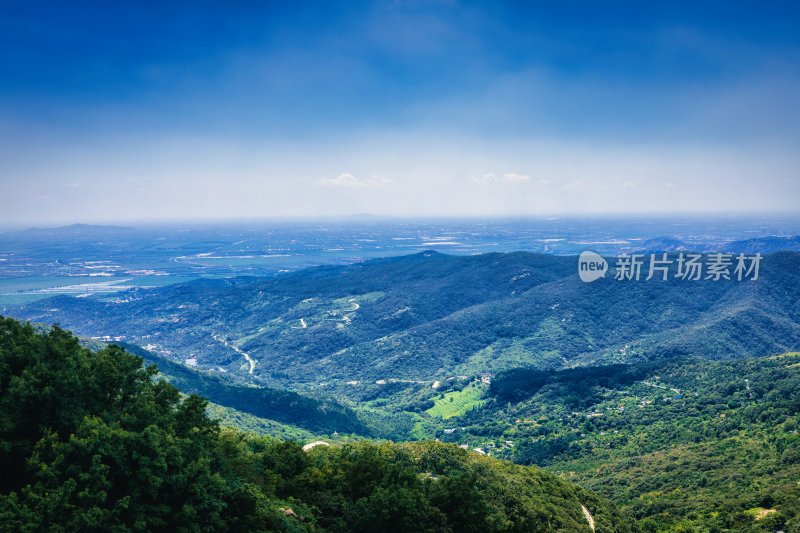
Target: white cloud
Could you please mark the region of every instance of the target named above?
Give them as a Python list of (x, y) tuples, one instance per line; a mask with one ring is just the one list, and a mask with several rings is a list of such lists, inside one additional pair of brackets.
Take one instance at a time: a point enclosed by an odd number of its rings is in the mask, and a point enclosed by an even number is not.
[(324, 185), (346, 187), (362, 187), (366, 185), (351, 174), (347, 173), (343, 173), (333, 178), (324, 178), (317, 183)]
[[(510, 172), (504, 173), (499, 176), (491, 172), (478, 177), (473, 177), (472, 181), (480, 185), (507, 185), (527, 183), (533, 181), (530, 176), (521, 174), (514, 172)], [(540, 185), (547, 185), (550, 183), (545, 179), (541, 179), (536, 182)]]
[(383, 187), (391, 185), (395, 181), (388, 178), (374, 176), (368, 179), (360, 179), (349, 173), (343, 173), (333, 178), (324, 178), (318, 181), (320, 185), (350, 188)]

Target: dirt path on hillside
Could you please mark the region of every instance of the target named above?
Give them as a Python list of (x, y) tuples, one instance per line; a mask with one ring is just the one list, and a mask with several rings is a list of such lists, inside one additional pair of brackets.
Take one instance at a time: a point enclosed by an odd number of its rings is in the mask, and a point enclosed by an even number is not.
[(593, 517), (586, 507), (582, 504), (581, 503), (581, 508), (585, 518), (586, 518), (588, 524), (592, 531), (595, 531), (595, 522)]
[(244, 357), (249, 365), (249, 369), (248, 373), (251, 375), (253, 374), (256, 362), (250, 355), (239, 348), (218, 335), (213, 333), (212, 337), (219, 342), (229, 348), (233, 350)]

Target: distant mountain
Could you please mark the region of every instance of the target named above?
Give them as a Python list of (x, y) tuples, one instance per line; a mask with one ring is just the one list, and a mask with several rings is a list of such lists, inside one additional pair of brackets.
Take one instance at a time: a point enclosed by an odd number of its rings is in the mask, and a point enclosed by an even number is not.
[(693, 248), (684, 242), (674, 237), (665, 236), (645, 240), (640, 245), (638, 251), (651, 252), (665, 252), (686, 250), (690, 250)]
[(717, 252), (754, 254), (755, 253), (768, 254), (783, 251), (800, 251), (800, 236), (768, 236), (734, 241), (718, 244), (708, 243), (700, 245), (686, 242), (674, 237), (664, 236), (646, 240), (640, 243), (635, 252), (639, 253), (646, 252), (667, 252), (680, 251), (713, 253)]
[(757, 252), (763, 254), (773, 253), (779, 251), (800, 251), (800, 236), (783, 237), (775, 236), (769, 236), (744, 240), (734, 241), (724, 246), (724, 251), (753, 254)]
[(34, 227), (23, 230), (17, 233), (30, 237), (41, 237), (54, 236), (75, 238), (75, 237), (103, 235), (125, 233), (133, 231), (133, 228), (121, 226), (107, 225), (74, 224), (72, 225), (49, 228), (40, 228)]
[(610, 278), (587, 284), (578, 279), (576, 258), (526, 253), (455, 256), (426, 252), (409, 256), (375, 260), (347, 266), (325, 266), (267, 278), (206, 279), (156, 290), (140, 290), (110, 301), (87, 298), (57, 297), (20, 307), (12, 313), (19, 317), (49, 323), (58, 322), (86, 336), (118, 335), (170, 358), (190, 359), (202, 369), (223, 369), (242, 378), (287, 384), (296, 389), (328, 391), (359, 398), (392, 383), (414, 382), (429, 383), (458, 375), (492, 372), (524, 365), (553, 368), (690, 355), (712, 358), (731, 358), (775, 353), (800, 348), (800, 254), (785, 252), (764, 257), (759, 281), (659, 281), (619, 282)]

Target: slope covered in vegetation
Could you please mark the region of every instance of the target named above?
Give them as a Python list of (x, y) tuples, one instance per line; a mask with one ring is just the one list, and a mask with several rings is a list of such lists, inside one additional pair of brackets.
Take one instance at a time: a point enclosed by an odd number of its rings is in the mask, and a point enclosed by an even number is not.
[(367, 442), (334, 447), (319, 446), (305, 453), (300, 445), (221, 429), (206, 416), (206, 401), (195, 394), (182, 399), (175, 387), (157, 378), (155, 367), (142, 368), (142, 359), (113, 346), (96, 352), (81, 347), (76, 338), (58, 327), (44, 334), (10, 319), (0, 318), (0, 495), (0, 529), (11, 531), (84, 531), (120, 529), (143, 531), (204, 531), (227, 530), (270, 531), (591, 531), (584, 508), (599, 531), (632, 531), (628, 521), (605, 500), (537, 468), (514, 465), (441, 443), (399, 445)]
[[(159, 289), (133, 291), (124, 298), (104, 299), (61, 297), (45, 300), (12, 310), (16, 317), (48, 323), (58, 322), (85, 336), (125, 336), (127, 341), (215, 372), (221, 367), (230, 375), (325, 395), (336, 393), (358, 400), (375, 394), (381, 383), (399, 379), (431, 383), (457, 375), (493, 372), (528, 365), (557, 369), (578, 364), (608, 364), (641, 359), (694, 355), (710, 358), (762, 356), (800, 347), (800, 315), (796, 295), (800, 287), (800, 253), (785, 252), (764, 256), (758, 281), (618, 281), (606, 278), (587, 285), (577, 278), (577, 259), (521, 252), (457, 257), (428, 252), (409, 256), (373, 260), (354, 265), (317, 267), (274, 277), (203, 280)], [(244, 353), (254, 361), (252, 369)]]
[(547, 373), (528, 368), (504, 372), (495, 377), (481, 407), (447, 422), (458, 431), (437, 430), (440, 439), (492, 449), (492, 454), (526, 464), (537, 464), (605, 495), (637, 517), (645, 531), (793, 531), (800, 531), (800, 353), (788, 353), (777, 356), (739, 360), (711, 361), (695, 358), (602, 367), (587, 367)]
[(142, 357), (146, 363), (155, 364), (168, 381), (182, 392), (189, 394), (197, 394), (217, 404), (250, 414), (257, 417), (295, 426), (317, 433), (349, 433), (373, 437), (373, 431), (361, 421), (353, 410), (333, 400), (325, 398), (311, 398), (291, 391), (252, 385), (246, 386), (226, 378), (222, 375), (193, 370), (184, 365), (172, 361), (134, 345), (120, 343), (129, 353)]

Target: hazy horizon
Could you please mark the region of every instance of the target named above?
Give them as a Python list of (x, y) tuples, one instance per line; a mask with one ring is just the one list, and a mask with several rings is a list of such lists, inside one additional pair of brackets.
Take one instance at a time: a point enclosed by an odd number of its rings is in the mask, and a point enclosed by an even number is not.
[(61, 229), (76, 226), (98, 227), (143, 228), (194, 226), (224, 227), (229, 226), (256, 226), (274, 224), (308, 224), (321, 223), (360, 224), (371, 222), (393, 224), (416, 223), (502, 222), (593, 221), (650, 221), (654, 222), (729, 221), (783, 221), (800, 223), (800, 213), (790, 212), (725, 212), (596, 213), (567, 213), (516, 215), (399, 215), (364, 213), (333, 215), (308, 215), (261, 217), (176, 218), (143, 218), (86, 220), (79, 218), (37, 224), (20, 222), (9, 224), (0, 224), (0, 232), (13, 232), (31, 229), (42, 230)]

